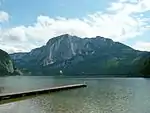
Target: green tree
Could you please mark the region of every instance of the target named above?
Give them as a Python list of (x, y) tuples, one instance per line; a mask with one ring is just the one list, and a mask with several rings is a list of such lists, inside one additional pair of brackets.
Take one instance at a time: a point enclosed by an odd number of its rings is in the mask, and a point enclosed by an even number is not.
[(141, 75), (142, 73), (144, 77), (150, 77), (150, 57), (145, 60), (141, 70)]

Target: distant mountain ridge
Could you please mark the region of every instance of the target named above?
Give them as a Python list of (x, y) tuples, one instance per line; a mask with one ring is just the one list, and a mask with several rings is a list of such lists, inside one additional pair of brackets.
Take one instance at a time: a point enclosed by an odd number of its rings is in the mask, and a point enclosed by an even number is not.
[(51, 39), (43, 46), (39, 48), (34, 49), (30, 52), (26, 53), (15, 53), (10, 55), (11, 57), (14, 61), (17, 66), (21, 68), (25, 68), (29, 70), (34, 74), (47, 75), (58, 75), (61, 69), (63, 71), (64, 75), (74, 75), (91, 74), (95, 74), (107, 76), (116, 75), (121, 76), (119, 75), (139, 74), (138, 69), (138, 61), (142, 59), (144, 54), (149, 55), (149, 53), (147, 52), (143, 52), (135, 50), (130, 47), (118, 42), (114, 42), (113, 40), (106, 38), (98, 36), (94, 38), (81, 38), (76, 36), (72, 36), (68, 34), (63, 34), (65, 35), (58, 36)]

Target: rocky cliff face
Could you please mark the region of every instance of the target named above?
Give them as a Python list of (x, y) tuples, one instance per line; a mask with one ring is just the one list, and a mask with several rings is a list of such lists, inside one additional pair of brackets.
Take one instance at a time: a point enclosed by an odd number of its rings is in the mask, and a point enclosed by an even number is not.
[(105, 75), (114, 74), (122, 74), (137, 73), (136, 68), (137, 57), (142, 57), (143, 52), (137, 51), (125, 45), (118, 42), (114, 42), (113, 40), (105, 38), (98, 36), (94, 38), (82, 38), (66, 34), (56, 37), (55, 37), (49, 40), (46, 45), (39, 48), (34, 49), (30, 52), (28, 53), (21, 53), (11, 54), (11, 57), (20, 68), (26, 68), (32, 71), (33, 72), (37, 72), (46, 75), (51, 75), (58, 74), (61, 69), (65, 74), (101, 74)]
[(17, 71), (18, 71), (15, 67), (9, 55), (7, 54), (9, 53), (4, 52), (6, 51), (0, 50), (0, 76), (8, 75), (19, 74)]

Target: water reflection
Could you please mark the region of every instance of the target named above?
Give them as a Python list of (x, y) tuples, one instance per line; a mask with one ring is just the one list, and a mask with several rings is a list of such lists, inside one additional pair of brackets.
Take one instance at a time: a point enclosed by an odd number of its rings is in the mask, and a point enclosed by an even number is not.
[(4, 87), (0, 87), (0, 93), (4, 92)]
[[(0, 106), (0, 113), (149, 113), (150, 111), (150, 91), (149, 84), (150, 86), (150, 81), (148, 82), (147, 80), (141, 79), (90, 79), (55, 79), (54, 81), (53, 79), (53, 84), (64, 83), (70, 83), (81, 82), (85, 81), (88, 85), (88, 87), (86, 88), (77, 89), (69, 91), (66, 91), (39, 96), (34, 98), (22, 101), (12, 103)], [(42, 82), (44, 81), (43, 79)], [(47, 84), (49, 83), (44, 83)]]

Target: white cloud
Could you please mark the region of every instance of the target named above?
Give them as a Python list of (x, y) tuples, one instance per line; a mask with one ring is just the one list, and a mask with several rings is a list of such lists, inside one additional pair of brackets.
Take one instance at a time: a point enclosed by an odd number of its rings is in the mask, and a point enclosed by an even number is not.
[(8, 21), (9, 19), (9, 14), (7, 12), (1, 11), (0, 12), (0, 23), (5, 22), (3, 21)]
[[(111, 38), (116, 41), (121, 41), (130, 40), (130, 39), (143, 34), (150, 28), (148, 22), (149, 22), (149, 18), (145, 18), (143, 13), (149, 11), (150, 9), (150, 1), (148, 0), (120, 0), (120, 1), (113, 3), (107, 8), (105, 12), (97, 12), (93, 14), (90, 14), (85, 17), (81, 19), (75, 18), (67, 18), (63, 17), (51, 18), (52, 17), (42, 15), (38, 16), (36, 22), (29, 26), (17, 26), (14, 28), (4, 29), (0, 30), (0, 42), (6, 43), (8, 47), (14, 48), (13, 50), (17, 52), (18, 51), (28, 51), (33, 48), (39, 46), (43, 45), (52, 37), (67, 33), (69, 34), (76, 35), (82, 37), (93, 37), (98, 35), (106, 37)], [(8, 15), (7, 19), (0, 19), (1, 20), (8, 20), (9, 16)], [(27, 46), (27, 44), (29, 45), (31, 46)], [(13, 42), (14, 44), (10, 43)], [(20, 47), (19, 49), (17, 48)]]
[(124, 3), (137, 3), (141, 0), (119, 0), (119, 2)]
[(150, 42), (137, 41), (133, 46), (134, 49), (144, 51), (150, 51)]
[(10, 53), (19, 52), (23, 52), (30, 51), (32, 49), (38, 47), (36, 46), (32, 43), (28, 42), (13, 42), (9, 41), (11, 42), (0, 42), (0, 49), (4, 50)]

